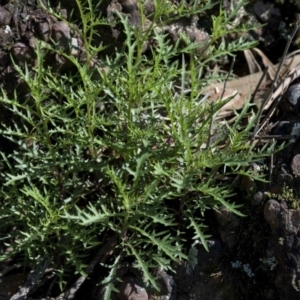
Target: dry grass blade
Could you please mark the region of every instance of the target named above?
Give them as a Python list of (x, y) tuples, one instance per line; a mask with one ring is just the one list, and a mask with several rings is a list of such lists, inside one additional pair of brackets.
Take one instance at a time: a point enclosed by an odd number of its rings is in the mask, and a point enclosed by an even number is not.
[[(275, 96), (273, 92), (277, 85), (278, 85), (277, 82), (281, 76), (282, 67), (284, 64), (289, 48), (294, 37), (299, 28), (300, 24), (297, 24), (294, 29), (291, 36), (289, 38), (280, 62), (276, 72), (274, 80), (272, 82), (271, 86), (261, 104), (261, 106), (258, 113), (258, 121), (254, 130), (254, 136), (256, 136), (273, 114), (279, 102), (280, 98)], [(293, 78), (296, 73), (295, 71), (289, 73), (291, 76), (288, 75), (286, 78), (287, 79), (283, 78), (283, 84), (279, 90), (277, 87), (277, 91), (282, 95), (288, 87), (291, 82), (289, 79)], [(265, 117), (263, 124), (260, 128), (258, 131), (258, 129), (260, 122), (262, 111), (267, 109), (267, 106), (270, 102), (270, 100), (272, 104), (273, 102), (272, 109), (268, 111), (267, 118)]]
[[(209, 95), (209, 101), (215, 101), (218, 99), (225, 100), (232, 96), (232, 99), (221, 108), (215, 120), (219, 120), (230, 117), (233, 117), (232, 122), (234, 119), (234, 110), (238, 110), (242, 108), (250, 95), (252, 94), (252, 100), (257, 106), (261, 113), (271, 108), (274, 110), (277, 104), (272, 106), (273, 102), (281, 95), (283, 94), (288, 87), (290, 83), (299, 77), (300, 59), (300, 51), (298, 50), (286, 56), (286, 52), (291, 42), (288, 42), (285, 52), (280, 63), (274, 66), (262, 51), (256, 48), (253, 49), (261, 58), (264, 65), (267, 69), (239, 78), (226, 82), (226, 89), (224, 89), (224, 82), (215, 83), (205, 89), (204, 93)], [(254, 71), (261, 68), (250, 51), (245, 51), (245, 55), (250, 71)], [(291, 41), (295, 33), (299, 29), (297, 25), (293, 33), (290, 38)], [(262, 127), (266, 124), (266, 119), (265, 117)], [(258, 127), (254, 132), (258, 133)]]
[(262, 62), (264, 66), (269, 68), (268, 73), (269, 77), (268, 75), (269, 80), (274, 80), (277, 68), (280, 66), (278, 65), (275, 66), (261, 50), (257, 48), (253, 48), (253, 52), (254, 51), (259, 55), (262, 60)]
[[(226, 86), (226, 92), (223, 99), (227, 99), (229, 95), (236, 93), (247, 96), (253, 91), (254, 91), (260, 80), (263, 74), (263, 70), (254, 74), (252, 74), (236, 79), (229, 81)], [(300, 64), (300, 54), (295, 52), (295, 55), (287, 58), (284, 63), (280, 72), (280, 76), (283, 78), (291, 69), (296, 67), (299, 62)], [(213, 101), (219, 98), (219, 100), (223, 89), (224, 83), (220, 82), (222, 83), (217, 83), (213, 84), (205, 89), (204, 92), (206, 94), (210, 94), (210, 98)], [(260, 89), (263, 90), (263, 94), (265, 93), (266, 85), (271, 83), (270, 78), (264, 80)], [(254, 101), (258, 106), (261, 102), (263, 97), (262, 92)], [(279, 64), (274, 67), (278, 68)], [(270, 72), (267, 73), (270, 74)]]
[(259, 72), (261, 72), (261, 68), (259, 64), (255, 58), (252, 52), (253, 51), (246, 49), (248, 50), (244, 50), (244, 55), (247, 62), (248, 67), (249, 69), (249, 73), (252, 74)]
[[(257, 134), (260, 132), (263, 127), (267, 124), (274, 113), (277, 106), (280, 100), (280, 96), (282, 96), (292, 82), (296, 79), (300, 77), (300, 64), (299, 64), (294, 68), (292, 69), (283, 81), (277, 88), (273, 93), (272, 96), (264, 108), (265, 110), (269, 108), (270, 106), (270, 109), (267, 115), (266, 115), (261, 123), (260, 128), (256, 133)], [(277, 99), (276, 100), (276, 101), (273, 100)]]

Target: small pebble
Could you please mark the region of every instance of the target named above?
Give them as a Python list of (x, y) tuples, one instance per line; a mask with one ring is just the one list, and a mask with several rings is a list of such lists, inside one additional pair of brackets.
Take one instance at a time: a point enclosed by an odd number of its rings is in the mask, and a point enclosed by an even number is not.
[(259, 191), (260, 192), (256, 192), (251, 200), (252, 205), (254, 205), (255, 206), (260, 204), (264, 198), (264, 194), (263, 193)]
[(291, 168), (294, 175), (294, 176), (298, 176), (300, 173), (300, 154), (298, 154), (294, 156), (291, 163)]

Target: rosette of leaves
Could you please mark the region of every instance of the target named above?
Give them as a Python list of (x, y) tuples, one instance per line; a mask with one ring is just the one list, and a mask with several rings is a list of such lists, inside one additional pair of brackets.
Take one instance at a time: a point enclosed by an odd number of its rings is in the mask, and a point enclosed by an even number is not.
[[(214, 17), (212, 22), (214, 31), (205, 56), (197, 54), (198, 45), (191, 43), (182, 48), (179, 44), (171, 45), (168, 37), (152, 27), (144, 31), (130, 26), (126, 18), (119, 14), (119, 19), (126, 35), (123, 51), (102, 61), (103, 67), (90, 68), (89, 59), (84, 64), (76, 58), (48, 44), (36, 41), (37, 64), (34, 68), (15, 66), (21, 80), (26, 83), (29, 92), (21, 97), (18, 93), (10, 99), (3, 88), (0, 104), (12, 114), (11, 123), (2, 123), (1, 134), (15, 145), (13, 152), (2, 151), (2, 163), (0, 199), (0, 208), (2, 240), (2, 259), (22, 254), (28, 264), (37, 264), (48, 260), (58, 276), (62, 288), (68, 279), (67, 275), (73, 270), (84, 275), (92, 255), (113, 238), (118, 241), (103, 256), (102, 263), (112, 262), (107, 277), (103, 282), (106, 286), (105, 298), (109, 299), (118, 266), (128, 258), (133, 258), (136, 267), (142, 271), (145, 281), (158, 288), (152, 270), (157, 268), (170, 269), (173, 261), (187, 260), (185, 244), (187, 229), (208, 251), (206, 227), (202, 220), (205, 210), (226, 206), (228, 210), (240, 215), (239, 206), (229, 201), (234, 193), (227, 181), (221, 181), (220, 177), (241, 175), (255, 177), (247, 168), (251, 163), (270, 155), (274, 150), (274, 145), (258, 149), (249, 141), (249, 134), (256, 119), (251, 105), (247, 102), (241, 112), (236, 112), (236, 121), (229, 126), (225, 121), (214, 125), (213, 118), (225, 102), (217, 102), (212, 106), (201, 92), (212, 78), (202, 76), (207, 65), (218, 58), (254, 45), (241, 39), (227, 44), (219, 40), (229, 32), (224, 32), (224, 25), (230, 22), (230, 17), (223, 11), (219, 17)], [(102, 22), (93, 14), (92, 3), (78, 1), (83, 25), (78, 32), (82, 35), (87, 58), (100, 57), (102, 48), (95, 48), (91, 42), (95, 23)], [(45, 55), (51, 50), (69, 61), (77, 71), (59, 75), (43, 64)], [(156, 43), (147, 55), (143, 51), (145, 41), (150, 37)], [(245, 127), (241, 120), (247, 113), (249, 121)], [(157, 21), (167, 12), (161, 10), (155, 17)], [(217, 138), (211, 139), (212, 130), (220, 134)], [(190, 12), (182, 5), (180, 12)]]

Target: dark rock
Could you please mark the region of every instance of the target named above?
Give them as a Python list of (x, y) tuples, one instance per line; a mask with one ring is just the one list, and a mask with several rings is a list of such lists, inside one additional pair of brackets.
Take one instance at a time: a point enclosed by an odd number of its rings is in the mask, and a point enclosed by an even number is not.
[(299, 268), (300, 270), (300, 240), (298, 236), (300, 228), (300, 211), (293, 209), (289, 209), (284, 201), (280, 203), (274, 200), (270, 200), (265, 204), (264, 211), (264, 216), (269, 225), (271, 226), (272, 234), (268, 242), (268, 248), (266, 249), (266, 253), (269, 258), (273, 256), (278, 263), (275, 282), (274, 283), (278, 292), (277, 299), (283, 300), (288, 299), (300, 299), (300, 293), (299, 289), (300, 275)]
[(12, 14), (4, 8), (2, 7), (0, 7), (0, 26), (5, 25), (9, 25), (11, 20)]
[(39, 37), (44, 41), (49, 41), (51, 34), (51, 25), (49, 20), (45, 20), (40, 22), (37, 24), (37, 30), (39, 34)]
[(59, 48), (64, 51), (68, 50), (70, 47), (71, 39), (70, 28), (66, 22), (60, 21), (53, 24), (52, 29), (52, 37), (54, 41), (58, 43)]
[(119, 4), (120, 3), (122, 7), (122, 11), (125, 13), (132, 14), (136, 12), (134, 11), (138, 11), (138, 4), (136, 0), (118, 0)]
[(283, 109), (288, 112), (288, 111), (297, 112), (300, 108), (300, 84), (297, 84), (290, 86), (284, 94), (281, 100)]
[(155, 275), (158, 279), (157, 280), (158, 286), (160, 287), (160, 291), (151, 290), (149, 293), (149, 299), (152, 300), (176, 300), (177, 296), (177, 286), (173, 276), (169, 275), (166, 271), (162, 271), (158, 270)]
[(275, 229), (279, 227), (279, 215), (281, 210), (281, 206), (280, 203), (275, 200), (271, 200), (273, 199), (269, 200), (268, 200), (264, 207), (264, 217), (266, 221), (270, 226), (273, 229)]
[(267, 23), (274, 28), (278, 28), (279, 24), (279, 23), (282, 19), (280, 11), (277, 7), (275, 7), (273, 3), (269, 2), (266, 2), (262, 0), (258, 0), (260, 1), (256, 1), (253, 7), (253, 11), (254, 13), (258, 18), (260, 20), (264, 23)]
[(138, 8), (138, 4), (136, 0), (122, 0), (116, 1), (112, 0), (107, 9), (107, 11), (109, 19), (112, 20), (114, 19), (114, 13), (118, 11), (119, 12), (125, 16), (127, 16), (130, 25), (140, 28), (141, 24), (140, 13)]
[(4, 5), (3, 8), (4, 8), (9, 12), (11, 13), (11, 16), (14, 12), (16, 7), (15, 6), (13, 3), (8, 3)]
[(11, 50), (12, 55), (18, 63), (24, 64), (26, 62), (33, 62), (35, 55), (34, 51), (24, 44), (20, 42), (14, 44)]
[(123, 281), (118, 287), (119, 292), (117, 296), (117, 300), (148, 300), (148, 295), (145, 289), (139, 285), (134, 277), (130, 276), (126, 276), (123, 280)]

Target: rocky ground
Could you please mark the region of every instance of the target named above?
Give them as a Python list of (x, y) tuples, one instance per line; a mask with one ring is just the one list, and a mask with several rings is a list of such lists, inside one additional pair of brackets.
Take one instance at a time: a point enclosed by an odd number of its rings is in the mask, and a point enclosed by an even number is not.
[[(162, 288), (160, 294), (143, 289), (129, 268), (122, 271), (123, 281), (119, 286), (121, 294), (115, 295), (116, 299), (124, 299), (140, 300), (144, 299), (179, 300), (205, 299), (209, 300), (242, 299), (300, 299), (300, 239), (299, 235), (300, 225), (299, 195), (300, 189), (300, 141), (298, 140), (265, 164), (272, 165), (271, 184), (261, 184), (250, 182), (244, 184), (250, 186), (253, 193), (237, 192), (236, 202), (245, 203), (243, 211), (248, 217), (240, 218), (225, 210), (207, 213), (206, 220), (212, 230), (212, 237), (209, 241), (209, 254), (199, 245), (194, 254), (196, 263), (193, 268), (183, 265), (176, 266), (176, 274), (158, 273)], [(81, 50), (81, 42), (73, 31), (65, 24), (41, 9), (35, 0), (0, 1), (0, 85), (10, 94), (16, 89), (19, 94), (26, 93), (26, 89), (18, 79), (11, 58), (18, 64), (34, 64), (35, 56), (35, 38), (48, 42), (51, 38), (63, 47), (68, 47), (70, 40), (73, 53), (85, 60)], [(289, 35), (300, 11), (299, 1), (253, 1), (241, 11), (241, 16), (267, 25), (261, 29), (248, 33), (251, 38), (260, 41), (258, 46), (273, 63), (277, 63), (282, 54)], [(300, 124), (299, 112), (300, 106), (300, 90), (298, 86), (289, 90), (272, 121), (275, 125), (272, 133), (278, 136), (289, 135), (295, 124)], [(8, 299), (15, 294), (27, 275), (23, 275), (20, 268), (2, 274), (0, 286), (0, 299)], [(128, 15), (131, 24), (139, 25), (139, 14), (134, 0), (122, 1), (104, 1), (100, 8), (109, 18), (114, 8)], [(96, 287), (102, 272), (95, 270), (93, 276), (83, 284), (76, 295), (76, 299), (101, 299), (103, 292)], [(102, 30), (101, 39), (108, 47), (104, 55), (122, 44), (122, 34), (118, 29), (111, 26)], [(189, 31), (192, 39), (198, 42), (205, 39), (209, 34), (205, 29), (199, 30), (201, 20), (189, 24), (193, 30)], [(45, 59), (50, 65), (58, 70), (63, 70), (69, 67), (61, 57), (51, 55)], [(237, 62), (233, 71), (240, 76), (247, 75), (246, 63), (242, 54), (238, 54)], [(66, 15), (74, 8), (74, 20), (77, 14), (75, 1), (61, 1), (61, 13)], [(175, 42), (179, 34), (171, 28), (166, 28)], [(298, 48), (300, 35), (295, 38), (290, 51)], [(1, 139), (1, 150), (10, 148), (7, 142)], [(32, 298), (39, 298), (42, 292), (37, 290)], [(228, 7), (231, 1), (223, 0), (224, 7)], [(152, 7), (150, 0), (147, 8), (150, 15)], [(57, 6), (57, 1), (50, 1), (53, 7)], [(48, 287), (42, 286), (42, 291)]]

